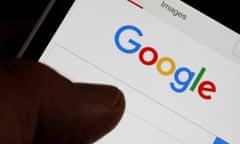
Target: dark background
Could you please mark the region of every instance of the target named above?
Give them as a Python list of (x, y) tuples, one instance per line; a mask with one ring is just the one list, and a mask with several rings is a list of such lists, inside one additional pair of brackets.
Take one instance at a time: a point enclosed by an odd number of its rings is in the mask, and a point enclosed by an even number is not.
[(238, 3), (240, 2), (237, 0), (180, 0), (201, 11), (202, 12), (212, 18), (223, 24), (236, 32), (240, 33), (240, 6)]
[(37, 21), (46, 7), (50, 0), (2, 0), (0, 3), (0, 59), (2, 59), (8, 57), (15, 57), (19, 50), (22, 46), (29, 34), (32, 30)]
[[(32, 30), (37, 21), (46, 7), (50, 0), (3, 0), (3, 2), (0, 2), (0, 59), (8, 57), (15, 57), (19, 50), (22, 46), (27, 37)], [(240, 6), (236, 3), (239, 1), (226, 1), (204, 0), (181, 0), (187, 3), (201, 11), (207, 15), (213, 18), (227, 26), (233, 30), (240, 33), (240, 24), (239, 20), (240, 16), (239, 17), (240, 11), (239, 13)]]

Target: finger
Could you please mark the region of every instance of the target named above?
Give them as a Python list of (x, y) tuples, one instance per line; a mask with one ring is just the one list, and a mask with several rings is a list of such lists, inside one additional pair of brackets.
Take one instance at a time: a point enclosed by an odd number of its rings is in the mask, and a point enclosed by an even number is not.
[(71, 144), (90, 143), (96, 140), (114, 128), (118, 122), (124, 110), (124, 99), (122, 93), (116, 88), (110, 86), (100, 85), (78, 84), (74, 84), (62, 77), (43, 65), (27, 61), (15, 60), (2, 62), (0, 66), (0, 78), (4, 80), (0, 82), (1, 89), (0, 110), (1, 114), (0, 123), (0, 135), (5, 137), (4, 139), (0, 139), (0, 143), (9, 143), (11, 142), (15, 144), (22, 143), (26, 144), (31, 142), (48, 144), (52, 143), (65, 144)]

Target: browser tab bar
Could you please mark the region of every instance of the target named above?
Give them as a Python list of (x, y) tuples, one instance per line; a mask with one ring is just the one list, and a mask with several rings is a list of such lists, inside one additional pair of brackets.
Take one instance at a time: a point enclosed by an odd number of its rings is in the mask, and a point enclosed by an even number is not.
[(240, 58), (240, 41), (239, 41), (233, 51), (233, 55), (238, 56), (236, 57)]
[(183, 13), (185, 12), (180, 12), (182, 11), (178, 9), (173, 6), (165, 1), (162, 1), (160, 5), (162, 9), (167, 11), (173, 15), (171, 16), (177, 17), (183, 20), (186, 20), (187, 18), (187, 14)]
[(140, 4), (136, 2), (133, 0), (128, 0), (128, 2), (129, 2), (135, 6), (141, 9), (145, 8)]
[(239, 39), (239, 35), (216, 21), (203, 14), (181, 1), (171, 0), (151, 0), (151, 2), (147, 0), (134, 0), (138, 3), (140, 3), (144, 6), (144, 10), (151, 14), (153, 16), (167, 23), (180, 31), (181, 31), (190, 37), (193, 38), (201, 43), (227, 57), (236, 63), (240, 63), (240, 59), (235, 57), (232, 53), (232, 50), (236, 45)]

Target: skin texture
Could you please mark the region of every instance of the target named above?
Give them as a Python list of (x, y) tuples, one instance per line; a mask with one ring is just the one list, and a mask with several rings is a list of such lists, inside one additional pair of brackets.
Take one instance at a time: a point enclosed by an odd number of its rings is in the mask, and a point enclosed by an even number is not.
[[(92, 143), (103, 136), (114, 128), (120, 120), (125, 108), (125, 103), (123, 94), (116, 88), (112, 86), (89, 84), (73, 83), (46, 66), (33, 61), (18, 59), (14, 58), (36, 22), (37, 18), (34, 16), (30, 18), (28, 16), (20, 15), (22, 11), (15, 11), (20, 17), (8, 16), (0, 19), (0, 143), (3, 144), (85, 144)], [(36, 9), (33, 6), (32, 10)], [(8, 9), (12, 12), (14, 10)]]

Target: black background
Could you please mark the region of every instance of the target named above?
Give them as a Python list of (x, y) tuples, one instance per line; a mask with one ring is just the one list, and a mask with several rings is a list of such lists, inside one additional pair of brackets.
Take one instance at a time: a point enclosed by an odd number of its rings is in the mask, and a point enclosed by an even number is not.
[(8, 58), (11, 57), (15, 57), (35, 25), (42, 13), (46, 7), (50, 0), (2, 0), (0, 3), (0, 59)]

